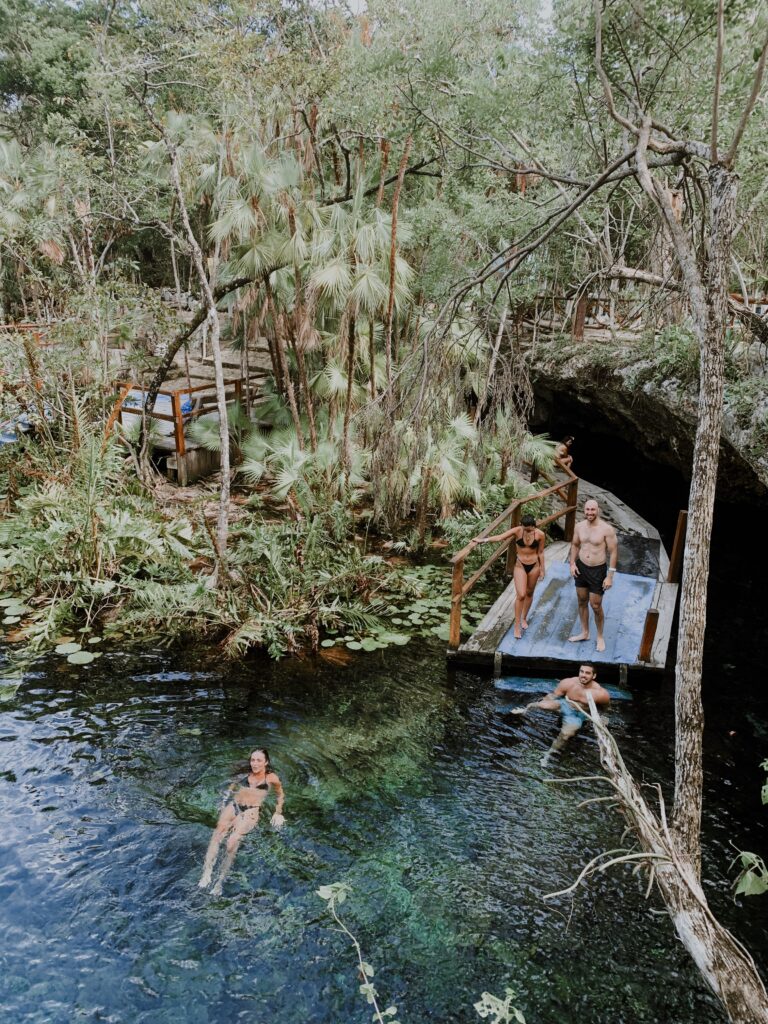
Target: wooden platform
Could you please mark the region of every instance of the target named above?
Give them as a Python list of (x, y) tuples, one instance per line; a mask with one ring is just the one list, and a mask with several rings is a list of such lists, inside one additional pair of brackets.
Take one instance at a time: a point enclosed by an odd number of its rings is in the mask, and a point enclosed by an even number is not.
[[(591, 498), (598, 500), (603, 516), (617, 528), (619, 547), (618, 569), (613, 586), (604, 597), (606, 651), (597, 653), (594, 623), (590, 611), (591, 640), (571, 643), (567, 638), (580, 631), (575, 587), (570, 574), (569, 559), (570, 545), (562, 541), (546, 547), (546, 577), (536, 588), (527, 631), (519, 641), (513, 637), (515, 590), (511, 581), (466, 642), (448, 652), (451, 662), (493, 670), (494, 674), (525, 674), (538, 670), (564, 676), (573, 672), (581, 658), (605, 666), (600, 678), (619, 678), (627, 671), (637, 672), (660, 671), (665, 669), (677, 597), (678, 585), (665, 582), (670, 562), (657, 530), (608, 491), (580, 480), (580, 504)], [(647, 661), (640, 661), (639, 654), (647, 613), (651, 608), (658, 609), (658, 624), (650, 655)]]

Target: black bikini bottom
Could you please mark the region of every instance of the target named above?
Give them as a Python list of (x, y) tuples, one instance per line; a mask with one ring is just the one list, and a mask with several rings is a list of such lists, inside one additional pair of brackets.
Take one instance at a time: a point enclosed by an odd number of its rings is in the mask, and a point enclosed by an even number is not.
[(518, 558), (518, 564), (524, 568), (526, 574), (530, 574), (531, 571), (536, 567), (538, 563), (527, 564), (522, 562)]

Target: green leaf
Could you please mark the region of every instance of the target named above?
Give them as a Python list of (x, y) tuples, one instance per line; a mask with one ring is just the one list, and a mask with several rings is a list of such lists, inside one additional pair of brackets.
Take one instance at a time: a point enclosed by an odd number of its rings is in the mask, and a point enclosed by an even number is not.
[(321, 642), (320, 646), (326, 648), (335, 647), (336, 641), (332, 639), (326, 639)]
[(361, 968), (364, 973), (367, 977), (373, 977), (375, 972), (373, 967), (367, 962), (361, 961)]
[(746, 870), (740, 877), (736, 886), (735, 895), (761, 895), (768, 891), (768, 874), (763, 875), (751, 870)]
[(75, 642), (68, 643), (64, 643), (60, 644), (55, 647), (55, 653), (63, 655), (71, 655), (81, 651), (81, 645)]
[(357, 641), (353, 640), (346, 643), (346, 647), (351, 650), (362, 650), (362, 643)]
[(96, 659), (96, 654), (84, 651), (79, 651), (69, 655), (67, 661), (72, 664), (79, 665), (89, 664)]

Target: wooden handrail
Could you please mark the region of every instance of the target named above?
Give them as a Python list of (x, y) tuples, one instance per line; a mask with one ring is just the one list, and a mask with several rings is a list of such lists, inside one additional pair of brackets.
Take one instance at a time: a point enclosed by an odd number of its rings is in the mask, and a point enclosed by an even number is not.
[[(568, 541), (572, 540), (578, 503), (578, 488), (579, 478), (556, 457), (555, 462), (566, 475), (567, 480), (522, 498), (517, 499), (456, 554), (450, 560), (453, 567), (452, 576), (451, 605), (449, 624), (449, 648), (457, 649), (461, 638), (461, 607), (463, 599), (487, 570), (510, 546), (510, 539), (501, 542), (488, 559), (465, 581), (464, 576), (464, 563), (468, 555), (475, 549), (477, 542), (486, 538), (505, 520), (513, 521), (518, 516), (522, 507), (530, 502), (554, 495), (564, 504), (564, 508), (536, 522), (538, 528), (565, 516), (564, 532)], [(567, 490), (567, 498), (563, 497), (563, 490)]]
[[(208, 384), (183, 386), (176, 389), (160, 389), (156, 395), (171, 398), (171, 414), (153, 411), (146, 413), (148, 418), (173, 423), (174, 447), (177, 455), (186, 455), (186, 439), (184, 433), (185, 424), (192, 420), (209, 412), (207, 408), (201, 408), (182, 413), (180, 396), (198, 394), (203, 391), (215, 391), (215, 381), (211, 380)], [(224, 387), (233, 389), (233, 400), (240, 401), (242, 394), (242, 378), (232, 377), (223, 379)], [(133, 407), (123, 404), (120, 409), (120, 417), (125, 414), (139, 416), (146, 415), (143, 406)], [(129, 390), (135, 387), (144, 394), (144, 390), (140, 385), (122, 381), (121, 388)]]

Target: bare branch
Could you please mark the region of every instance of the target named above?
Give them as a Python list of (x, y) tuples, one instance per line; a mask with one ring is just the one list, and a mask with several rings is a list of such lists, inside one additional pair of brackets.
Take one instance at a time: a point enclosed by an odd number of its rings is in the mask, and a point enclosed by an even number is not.
[(637, 137), (640, 135), (640, 128), (621, 115), (616, 108), (611, 85), (602, 63), (602, 19), (601, 0), (594, 0), (595, 28), (595, 58), (596, 68), (610, 114), (613, 119)]
[(713, 93), (713, 100), (711, 134), (711, 159), (713, 163), (718, 163), (718, 128), (723, 56), (724, 40), (724, 0), (718, 0), (717, 21), (717, 34), (715, 78)]
[(747, 123), (756, 103), (761, 89), (768, 51), (768, 31), (763, 44), (753, 82), (752, 90), (740, 120), (730, 147), (723, 161), (724, 165), (729, 168), (732, 166)]

